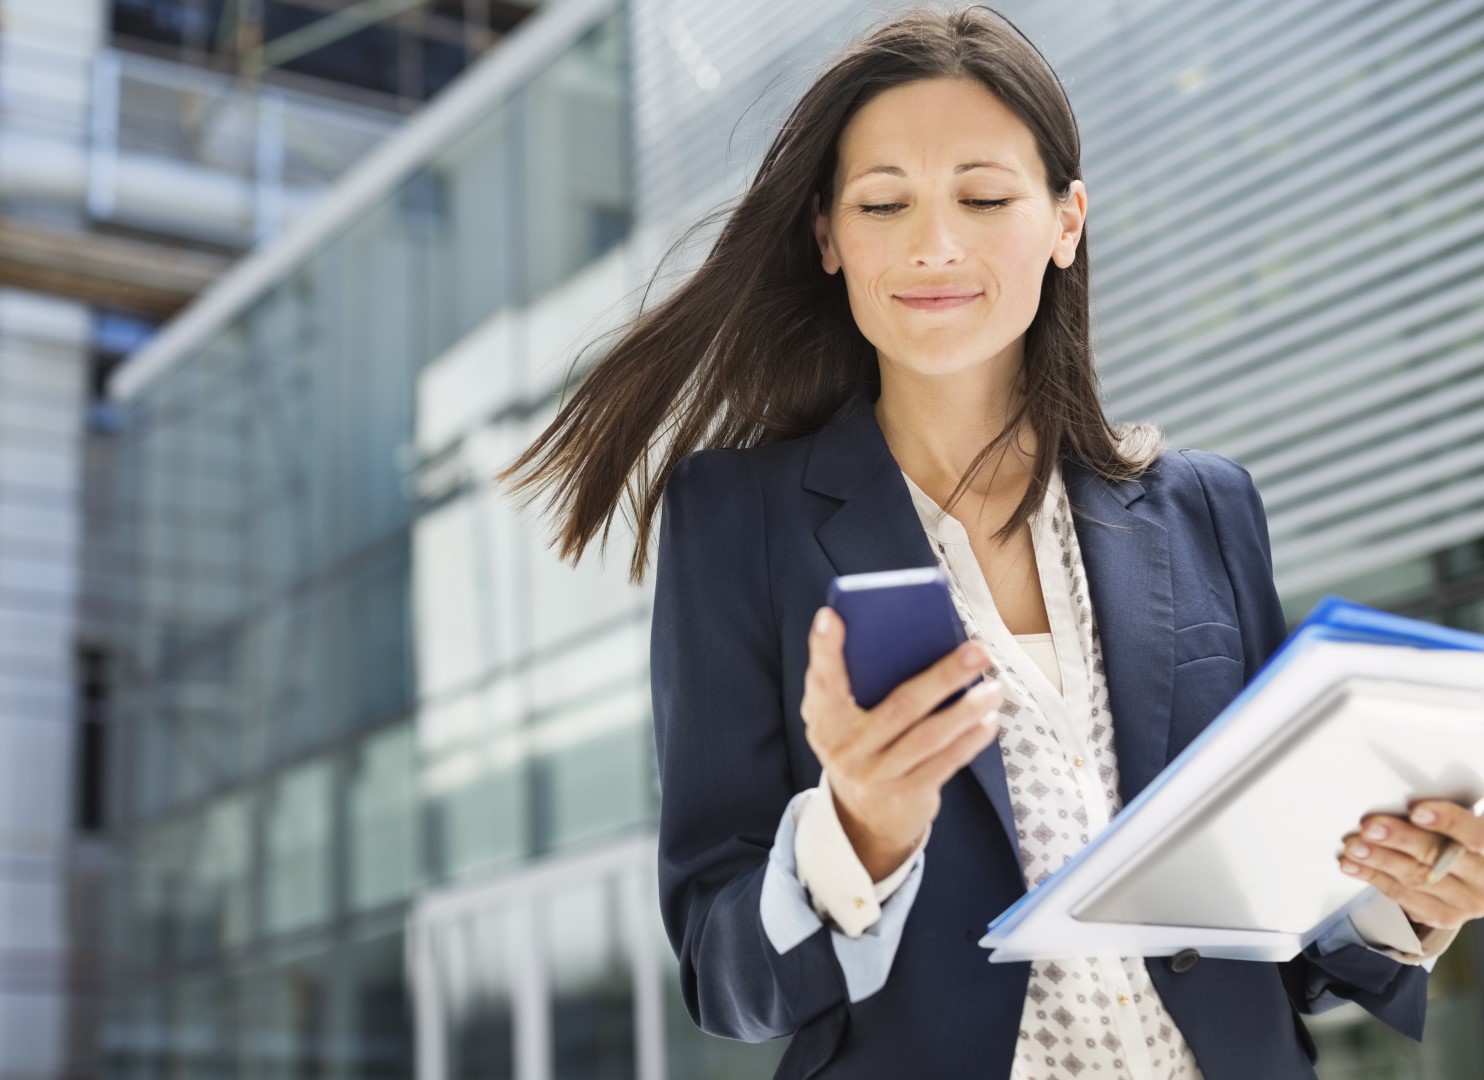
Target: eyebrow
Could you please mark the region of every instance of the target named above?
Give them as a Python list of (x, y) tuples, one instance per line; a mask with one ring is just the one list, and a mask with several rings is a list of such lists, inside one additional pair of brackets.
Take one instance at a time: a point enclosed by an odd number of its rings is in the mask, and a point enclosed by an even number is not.
[[(1019, 170), (1005, 163), (994, 161), (974, 161), (958, 164), (954, 170), (955, 175), (976, 169), (998, 169), (1020, 177)], [(860, 170), (847, 180), (847, 184), (868, 175), (879, 173), (902, 177), (906, 175), (903, 169), (893, 165), (884, 164), (873, 166)]]

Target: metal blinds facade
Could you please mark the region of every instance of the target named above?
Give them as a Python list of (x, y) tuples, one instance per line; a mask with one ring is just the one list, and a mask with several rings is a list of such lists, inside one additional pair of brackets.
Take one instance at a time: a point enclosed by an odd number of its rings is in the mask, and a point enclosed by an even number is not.
[[(1301, 595), (1484, 534), (1484, 10), (1475, 0), (1245, 0), (1237, 3), (999, 4), (1054, 64), (1073, 102), (1084, 142), (1095, 337), (1111, 416), (1156, 421), (1175, 444), (1225, 453), (1251, 469), (1267, 505), (1279, 588)], [(696, 211), (741, 191), (778, 122), (832, 49), (900, 6), (831, 2), (716, 5), (699, 0), (635, 0), (636, 148), (642, 218), (681, 224)]]
[(1174, 443), (1218, 450), (1250, 467), (1267, 504), (1280, 591), (1306, 593), (1484, 533), (1484, 143), (1484, 11), (1475, 1), (1217, 5), (1165, 32), (1118, 36), (1076, 68), (1091, 191), (1105, 209), (1108, 226), (1099, 232), (1091, 212), (1097, 321), (1111, 411), (1121, 417), (1147, 417), (1163, 425)]

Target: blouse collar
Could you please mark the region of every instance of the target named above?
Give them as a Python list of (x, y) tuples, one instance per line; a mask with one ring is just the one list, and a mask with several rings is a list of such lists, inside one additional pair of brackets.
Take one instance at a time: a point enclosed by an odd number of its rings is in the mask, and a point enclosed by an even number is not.
[[(902, 470), (901, 474), (910, 492), (914, 506), (927, 533), (936, 540), (946, 543), (969, 544), (970, 539), (964, 525), (951, 514), (944, 510)], [(1048, 520), (1064, 489), (1060, 461), (1053, 465), (1047, 492), (1040, 509), (1042, 520)]]

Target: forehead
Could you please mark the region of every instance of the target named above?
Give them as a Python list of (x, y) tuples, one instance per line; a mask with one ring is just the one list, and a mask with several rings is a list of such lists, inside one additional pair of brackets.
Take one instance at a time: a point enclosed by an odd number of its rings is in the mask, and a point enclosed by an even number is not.
[(992, 174), (1029, 180), (1042, 174), (1033, 135), (1023, 121), (986, 87), (974, 79), (924, 79), (896, 86), (877, 94), (853, 115), (841, 134), (838, 146), (837, 184), (848, 183), (877, 166), (891, 166), (909, 176), (917, 172), (951, 170), (970, 162), (997, 162), (1009, 170), (987, 170)]

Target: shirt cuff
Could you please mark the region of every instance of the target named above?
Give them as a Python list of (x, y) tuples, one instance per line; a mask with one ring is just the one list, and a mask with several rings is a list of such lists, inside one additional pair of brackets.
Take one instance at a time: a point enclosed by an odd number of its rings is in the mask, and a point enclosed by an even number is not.
[(1457, 936), (1458, 928), (1430, 928), (1419, 937), (1405, 913), (1397, 902), (1376, 891), (1371, 896), (1350, 910), (1348, 916), (1333, 923), (1316, 941), (1322, 955), (1348, 944), (1359, 944), (1404, 963), (1419, 965), (1431, 972), (1438, 957)]
[(796, 824), (795, 847), (797, 874), (811, 898), (813, 909), (850, 938), (858, 937), (882, 916), (882, 903), (897, 891), (920, 860), (931, 831), (930, 823), (909, 856), (888, 876), (875, 883), (860, 860), (840, 822), (826, 772), (822, 773), (818, 786), (803, 793)]
[[(795, 854), (796, 817), (817, 788), (796, 793), (783, 812), (764, 873), (760, 900), (762, 929), (777, 953), (783, 954), (828, 924), (814, 909), (798, 875)], [(835, 928), (830, 929), (833, 949), (843, 973), (850, 1002), (857, 1002), (877, 992), (885, 983), (899, 945), (907, 917), (921, 883), (926, 854), (920, 851), (904, 864), (909, 869), (890, 898), (881, 903), (880, 919), (853, 938)]]
[(760, 915), (764, 933), (778, 954), (785, 953), (820, 929), (825, 923), (813, 908), (803, 885), (797, 875), (794, 851), (796, 816), (813, 789), (796, 793), (787, 805), (781, 818), (769, 856), (761, 888)]

